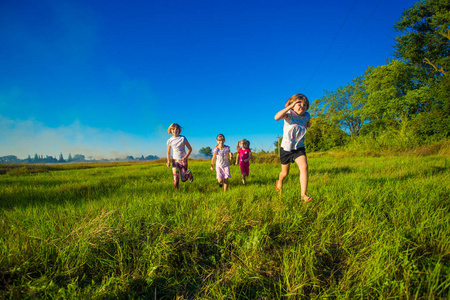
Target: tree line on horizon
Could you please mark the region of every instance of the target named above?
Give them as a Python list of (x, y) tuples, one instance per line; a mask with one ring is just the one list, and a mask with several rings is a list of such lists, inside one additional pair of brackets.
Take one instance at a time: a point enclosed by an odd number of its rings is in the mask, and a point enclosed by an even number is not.
[(63, 163), (86, 162), (100, 162), (123, 161), (147, 161), (156, 160), (160, 158), (155, 155), (149, 155), (145, 157), (143, 155), (140, 157), (126, 156), (125, 158), (105, 159), (100, 159), (98, 160), (91, 158), (86, 159), (85, 155), (79, 154), (75, 154), (73, 157), (69, 152), (68, 158), (64, 159), (63, 155), (61, 152), (57, 160), (55, 157), (47, 155), (46, 156), (35, 154), (33, 158), (29, 155), (27, 159), (21, 159), (14, 155), (9, 155), (0, 157), (0, 163)]

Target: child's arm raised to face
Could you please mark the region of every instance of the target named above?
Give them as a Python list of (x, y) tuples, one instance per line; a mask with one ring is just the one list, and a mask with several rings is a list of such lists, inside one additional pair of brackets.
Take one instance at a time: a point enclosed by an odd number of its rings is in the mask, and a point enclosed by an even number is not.
[(170, 160), (171, 150), (171, 146), (167, 146), (167, 161), (166, 163), (167, 167), (170, 167)]
[(300, 100), (293, 103), (292, 103), (288, 106), (278, 112), (274, 117), (276, 121), (278, 121), (284, 118), (287, 112), (294, 107), (296, 103), (301, 102)]

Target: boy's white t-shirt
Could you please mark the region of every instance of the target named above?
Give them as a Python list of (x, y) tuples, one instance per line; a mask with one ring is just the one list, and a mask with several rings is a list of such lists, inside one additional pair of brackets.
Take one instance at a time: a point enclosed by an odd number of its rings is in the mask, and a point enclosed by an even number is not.
[(180, 135), (177, 137), (172, 136), (172, 137), (168, 139), (167, 144), (167, 146), (171, 146), (173, 150), (173, 156), (172, 154), (173, 159), (179, 160), (183, 158), (186, 154), (185, 147), (185, 145), (187, 141), (186, 137)]
[(284, 118), (283, 136), (281, 146), (285, 151), (291, 151), (296, 150), (304, 146), (304, 137), (306, 133), (307, 129), (307, 124), (310, 119), (310, 114), (306, 111), (303, 116), (299, 115), (292, 110), (289, 110), (286, 114)]

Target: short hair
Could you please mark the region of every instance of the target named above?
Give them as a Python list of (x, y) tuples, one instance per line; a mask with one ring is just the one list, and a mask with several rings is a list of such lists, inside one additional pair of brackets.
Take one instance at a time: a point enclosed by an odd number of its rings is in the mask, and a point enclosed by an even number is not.
[(309, 108), (309, 101), (307, 97), (305, 95), (301, 94), (296, 94), (292, 96), (291, 96), (287, 101), (285, 105), (286, 108), (288, 106), (295, 102), (300, 101), (304, 102), (307, 106), (307, 111)]
[(224, 140), (225, 142), (225, 136), (222, 134), (218, 134), (216, 140)]
[(180, 125), (176, 123), (172, 123), (169, 127), (168, 130), (168, 134), (171, 134), (172, 129), (177, 129), (177, 127), (180, 131), (181, 134), (181, 127)]

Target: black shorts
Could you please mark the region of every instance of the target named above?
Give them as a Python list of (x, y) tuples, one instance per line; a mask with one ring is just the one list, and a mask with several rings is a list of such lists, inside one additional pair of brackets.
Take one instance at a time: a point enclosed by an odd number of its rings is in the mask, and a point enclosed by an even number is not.
[(305, 148), (303, 147), (300, 148), (295, 150), (290, 151), (286, 151), (282, 148), (280, 148), (280, 160), (282, 165), (293, 163), (299, 157), (303, 155), (306, 156)]

